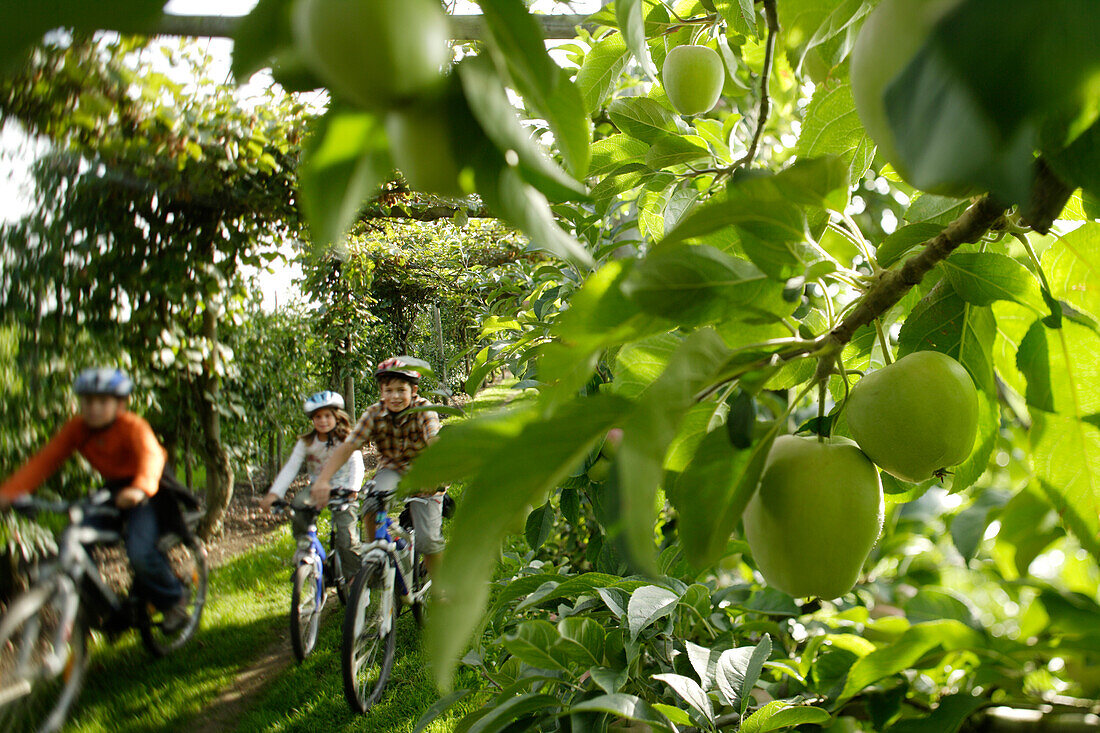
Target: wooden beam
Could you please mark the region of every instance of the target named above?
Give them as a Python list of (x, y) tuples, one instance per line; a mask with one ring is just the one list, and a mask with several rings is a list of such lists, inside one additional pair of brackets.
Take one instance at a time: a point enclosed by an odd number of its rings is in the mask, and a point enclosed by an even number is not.
[[(236, 28), (242, 16), (209, 16), (165, 14), (161, 19), (153, 31), (154, 35), (194, 37), (233, 37)], [(587, 15), (534, 15), (547, 39), (573, 39), (576, 35), (576, 26), (584, 24)], [(484, 37), (484, 18), (480, 15), (451, 15), (452, 39), (458, 41), (468, 41), (479, 40)]]

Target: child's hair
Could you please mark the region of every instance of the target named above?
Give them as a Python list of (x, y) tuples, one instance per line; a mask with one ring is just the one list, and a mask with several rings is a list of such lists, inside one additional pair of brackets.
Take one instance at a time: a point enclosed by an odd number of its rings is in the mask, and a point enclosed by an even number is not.
[[(350, 417), (344, 410), (330, 407), (320, 409), (331, 409), (336, 419), (336, 423), (333, 429), (329, 434), (330, 441), (343, 442), (350, 433), (353, 427)], [(314, 428), (298, 436), (308, 445), (311, 445), (317, 436), (317, 432)]]
[(407, 378), (397, 373), (391, 374), (383, 373), (377, 377), (377, 382), (380, 387), (388, 383), (397, 382), (409, 384), (411, 389), (415, 389), (419, 386), (412, 382)]

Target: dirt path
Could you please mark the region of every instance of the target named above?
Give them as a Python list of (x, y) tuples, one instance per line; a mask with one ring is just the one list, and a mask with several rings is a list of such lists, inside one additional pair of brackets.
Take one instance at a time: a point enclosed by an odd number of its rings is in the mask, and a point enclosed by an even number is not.
[[(244, 669), (239, 672), (233, 682), (223, 688), (204, 710), (191, 733), (220, 733), (227, 730), (231, 730), (256, 697), (268, 683), (280, 675), (296, 662), (291, 646), (288, 629), (284, 627), (279, 633), (278, 638), (272, 643)], [(334, 594), (325, 603), (320, 624), (325, 623), (339, 603)]]

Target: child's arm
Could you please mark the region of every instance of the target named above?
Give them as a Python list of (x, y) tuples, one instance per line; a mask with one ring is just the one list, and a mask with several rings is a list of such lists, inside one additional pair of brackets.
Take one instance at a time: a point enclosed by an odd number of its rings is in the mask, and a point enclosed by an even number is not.
[(115, 501), (119, 509), (129, 509), (155, 494), (158, 489), (166, 461), (166, 454), (151, 427), (145, 420), (134, 415), (134, 420), (128, 424), (124, 423), (124, 427), (129, 427), (129, 438), (136, 461), (136, 470), (130, 486), (120, 491)]
[(369, 407), (347, 438), (345, 442), (334, 448), (314, 481), (311, 491), (311, 502), (316, 507), (324, 507), (328, 500), (331, 492), (330, 480), (337, 470), (365, 443), (370, 440), (374, 430), (374, 412)]
[(356, 449), (350, 458), (351, 470), (349, 489), (357, 492), (361, 489), (365, 475), (365, 470), (363, 458), (361, 451)]
[(275, 501), (284, 497), (290, 485), (299, 472), (302, 463), (306, 454), (306, 446), (302, 440), (298, 440), (289, 458), (277, 475), (267, 493), (261, 501), (261, 508), (269, 510)]
[(0, 506), (7, 506), (18, 496), (32, 492), (48, 479), (75, 450), (83, 430), (82, 421), (78, 418), (73, 418), (65, 424), (59, 432), (36, 454), (0, 485)]

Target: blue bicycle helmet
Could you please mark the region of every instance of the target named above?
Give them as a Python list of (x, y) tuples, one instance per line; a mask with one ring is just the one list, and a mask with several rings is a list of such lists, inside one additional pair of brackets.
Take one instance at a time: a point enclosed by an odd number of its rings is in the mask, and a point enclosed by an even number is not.
[(338, 393), (326, 390), (313, 394), (305, 400), (304, 406), (304, 410), (307, 415), (310, 415), (319, 409), (327, 407), (337, 409), (344, 409), (345, 405), (343, 397)]
[(89, 368), (80, 372), (74, 383), (74, 390), (77, 395), (108, 395), (121, 398), (129, 396), (133, 387), (132, 381), (123, 370), (112, 368)]

